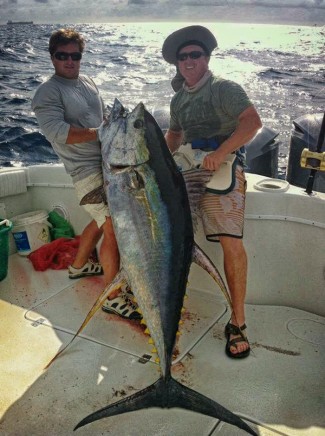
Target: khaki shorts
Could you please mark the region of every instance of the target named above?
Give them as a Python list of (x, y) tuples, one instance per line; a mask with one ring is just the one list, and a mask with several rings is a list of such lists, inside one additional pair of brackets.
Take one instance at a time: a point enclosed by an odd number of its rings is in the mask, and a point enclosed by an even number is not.
[(204, 230), (207, 240), (214, 242), (219, 242), (219, 236), (228, 236), (238, 238), (243, 238), (244, 215), (245, 205), (246, 182), (244, 170), (241, 165), (237, 165), (236, 170), (236, 181), (234, 189), (227, 194), (221, 195), (210, 193), (204, 194), (200, 204), (202, 214), (202, 218)]
[[(103, 179), (101, 171), (100, 173), (95, 173), (79, 181), (74, 184), (79, 201), (87, 194), (96, 188), (103, 185)], [(99, 228), (105, 223), (106, 217), (110, 216), (108, 205), (102, 202), (97, 204), (87, 204), (82, 206), (90, 215), (96, 222)]]

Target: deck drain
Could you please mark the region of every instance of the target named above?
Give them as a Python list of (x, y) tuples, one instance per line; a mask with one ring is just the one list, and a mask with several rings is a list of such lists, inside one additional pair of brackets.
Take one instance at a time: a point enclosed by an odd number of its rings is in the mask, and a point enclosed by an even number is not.
[(40, 318), (31, 323), (32, 326), (34, 327), (38, 327), (38, 326), (43, 324), (45, 322), (45, 318)]
[(148, 362), (152, 357), (153, 356), (148, 354), (144, 354), (139, 358), (138, 362), (144, 364)]

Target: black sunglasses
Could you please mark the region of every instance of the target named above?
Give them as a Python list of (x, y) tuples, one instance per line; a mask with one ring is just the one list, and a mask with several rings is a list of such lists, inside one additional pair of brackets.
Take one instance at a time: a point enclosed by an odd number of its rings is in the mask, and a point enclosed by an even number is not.
[(59, 52), (54, 53), (54, 57), (58, 60), (61, 61), (65, 61), (69, 59), (70, 56), (73, 61), (77, 61), (81, 60), (82, 56), (82, 53), (80, 52), (72, 52), (74, 53), (63, 52), (57, 51)]
[(201, 51), (192, 51), (188, 53), (186, 52), (178, 53), (177, 56), (176, 55), (178, 61), (184, 61), (188, 59), (188, 57), (191, 59), (198, 59), (202, 56), (206, 56), (206, 53), (205, 53)]

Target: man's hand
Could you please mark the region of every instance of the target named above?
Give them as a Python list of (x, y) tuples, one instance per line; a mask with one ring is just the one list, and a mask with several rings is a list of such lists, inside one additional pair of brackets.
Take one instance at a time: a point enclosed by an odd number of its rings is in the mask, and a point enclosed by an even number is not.
[(100, 125), (96, 130), (97, 130), (97, 137), (101, 144), (103, 141), (103, 136), (104, 128), (109, 122), (109, 118), (104, 118), (103, 122)]
[(223, 163), (227, 155), (234, 152), (251, 140), (262, 125), (260, 118), (254, 106), (250, 106), (239, 115), (238, 120), (238, 124), (232, 135), (226, 140), (222, 144), (218, 149), (208, 155), (204, 158), (202, 166), (209, 170), (215, 171), (219, 169), (221, 164)]
[(183, 133), (182, 131), (176, 132), (169, 129), (168, 129), (165, 135), (165, 139), (168, 147), (173, 154), (177, 149), (178, 149), (182, 142), (183, 137)]
[(66, 140), (66, 144), (76, 144), (90, 141), (94, 141), (97, 140), (97, 128), (83, 128), (72, 126), (70, 126), (68, 136)]
[(217, 171), (225, 159), (225, 155), (219, 150), (217, 150), (210, 153), (205, 156), (202, 163), (202, 167), (208, 170), (213, 171)]

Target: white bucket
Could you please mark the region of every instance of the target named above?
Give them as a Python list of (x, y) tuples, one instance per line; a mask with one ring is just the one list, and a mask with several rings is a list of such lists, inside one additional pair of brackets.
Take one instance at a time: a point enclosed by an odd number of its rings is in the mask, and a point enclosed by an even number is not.
[(17, 248), (18, 254), (25, 256), (47, 243), (50, 242), (50, 238), (49, 227), (52, 225), (47, 222), (48, 215), (47, 211), (39, 210), (15, 216), (9, 219), (13, 222), (12, 234)]

